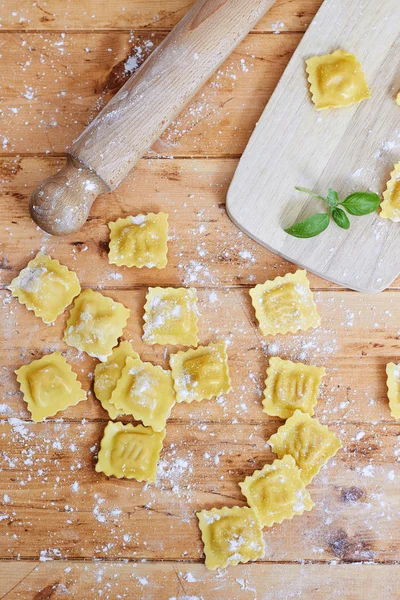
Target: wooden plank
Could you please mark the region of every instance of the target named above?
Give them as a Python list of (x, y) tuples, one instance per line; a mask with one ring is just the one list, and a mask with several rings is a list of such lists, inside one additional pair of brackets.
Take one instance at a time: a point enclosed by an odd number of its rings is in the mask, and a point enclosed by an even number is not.
[[(255, 423), (264, 418), (260, 405), (269, 355), (274, 355), (326, 366), (328, 371), (323, 384), (316, 414), (326, 422), (394, 422), (388, 409), (385, 366), (389, 361), (400, 362), (398, 331), (400, 312), (397, 292), (389, 292), (376, 296), (365, 296), (356, 293), (340, 292), (321, 292), (316, 295), (318, 309), (322, 318), (322, 327), (302, 334), (263, 338), (255, 321), (254, 312), (247, 290), (200, 290), (199, 294), (200, 328), (200, 339), (203, 344), (220, 338), (227, 339), (231, 373), (234, 391), (221, 402), (209, 401), (194, 405), (181, 404), (173, 408), (172, 421), (190, 423), (191, 419), (222, 424), (234, 422)], [(61, 340), (67, 313), (60, 317), (52, 327), (47, 326), (3, 291), (0, 295), (0, 336), (3, 342), (0, 352), (0, 381), (5, 392), (1, 401), (3, 417), (30, 418), (18, 389), (13, 370), (47, 352), (59, 350), (65, 353), (86, 389), (91, 386), (91, 377), (96, 361), (66, 346)], [(142, 341), (142, 318), (146, 289), (106, 291), (106, 293), (131, 309), (131, 316), (124, 334), (144, 359), (168, 367), (168, 352), (175, 352), (177, 348), (145, 345)], [(83, 402), (59, 415), (68, 419), (106, 419), (106, 414), (90, 393), (88, 402)]]
[[(2, 33), (0, 37), (0, 86), (3, 91), (0, 118), (0, 146), (2, 154), (29, 153), (62, 153), (134, 70), (165, 36), (164, 32), (108, 32), (86, 33)], [(154, 146), (152, 155), (178, 156), (199, 155), (203, 156), (238, 155), (243, 151), (253, 128), (300, 39), (302, 34), (267, 35), (255, 34), (247, 37), (216, 74)]]
[[(241, 565), (215, 574), (207, 571), (203, 565), (178, 563), (156, 563), (152, 564), (109, 562), (98, 564), (59, 561), (46, 564), (14, 561), (0, 564), (0, 593), (9, 600), (37, 600), (47, 598), (54, 600), (64, 600), (68, 596), (77, 600), (99, 597), (108, 600), (175, 600), (217, 598), (221, 600), (247, 600), (255, 598), (266, 600), (285, 600), (296, 597), (311, 600), (324, 600), (331, 597), (332, 591), (348, 600), (375, 600), (383, 596), (386, 600), (398, 600), (398, 580), (400, 567), (396, 565), (313, 565), (255, 564)], [(19, 584), (16, 573), (20, 576)]]
[[(142, 160), (114, 193), (102, 196), (95, 204), (89, 220), (82, 230), (73, 235), (57, 238), (45, 234), (35, 226), (28, 212), (29, 195), (41, 180), (54, 173), (65, 163), (61, 158), (24, 158), (0, 159), (0, 285), (8, 284), (33, 255), (41, 248), (78, 272), (82, 286), (129, 288), (142, 285), (173, 285), (190, 284), (207, 287), (251, 285), (253, 281), (261, 281), (270, 276), (282, 275), (289, 269), (287, 264), (242, 234), (226, 215), (224, 207), (227, 188), (237, 164), (235, 159), (205, 161), (201, 160)], [(108, 264), (107, 247), (109, 236), (107, 222), (129, 214), (165, 210), (170, 216), (169, 262), (166, 269), (160, 270), (118, 268)], [(327, 282), (313, 278), (313, 284), (317, 289), (331, 287)]]
[[(29, 195), (41, 180), (56, 172), (65, 163), (62, 159), (46, 157), (0, 158), (0, 286), (6, 286), (40, 248), (78, 272), (82, 286), (110, 288), (127, 288), (150, 285), (175, 286), (192, 284), (198, 287), (250, 286), (254, 283), (285, 274), (290, 268), (288, 264), (240, 232), (226, 215), (225, 202), (227, 189), (237, 164), (237, 159), (193, 160), (176, 159), (142, 160), (114, 193), (105, 195), (96, 201), (89, 220), (81, 231), (74, 235), (58, 238), (46, 235), (34, 225), (28, 212)], [(118, 268), (107, 263), (107, 243), (109, 236), (107, 222), (129, 214), (159, 210), (168, 211), (170, 228), (169, 261), (166, 269), (158, 270)], [(317, 290), (339, 287), (316, 277), (311, 277), (313, 288)], [(399, 279), (390, 287), (397, 289), (400, 283)]]
[[(111, 29), (122, 30), (141, 29), (150, 30), (171, 29), (186, 13), (193, 4), (194, 0), (133, 0), (128, 3), (124, 0), (113, 0), (105, 3), (94, 0), (85, 0), (84, 5), (62, 0), (53, 0), (45, 2), (32, 2), (28, 0), (21, 0), (18, 6), (3, 4), (1, 17), (2, 31), (15, 30), (83, 30), (93, 30)], [(276, 6), (257, 25), (256, 30), (264, 32), (304, 31), (321, 4), (322, 0), (277, 0)]]
[[(1, 454), (3, 467), (0, 476), (1, 518), (4, 533), (0, 539), (0, 558), (60, 559), (93, 558), (202, 561), (202, 546), (194, 512), (200, 508), (244, 505), (238, 482), (274, 458), (266, 443), (278, 424), (260, 416), (259, 424), (232, 423), (228, 431), (219, 423), (169, 424), (160, 463), (157, 483), (146, 485), (133, 481), (110, 479), (94, 471), (94, 459), (105, 423), (3, 423), (0, 427)], [(400, 477), (398, 424), (331, 425), (345, 446), (308, 487), (316, 505), (313, 511), (265, 530), (266, 552), (264, 561), (391, 561), (397, 559), (400, 536), (398, 504)]]

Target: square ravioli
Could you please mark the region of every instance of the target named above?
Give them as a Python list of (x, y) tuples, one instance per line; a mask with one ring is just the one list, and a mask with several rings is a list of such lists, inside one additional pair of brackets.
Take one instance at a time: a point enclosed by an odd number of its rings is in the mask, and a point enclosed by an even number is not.
[(263, 409), (269, 416), (277, 416), (281, 418), (286, 419), (293, 415), (294, 411), (298, 409), (305, 413), (314, 414), (314, 407), (317, 403), (318, 389), (325, 372), (324, 368), (293, 362), (289, 360), (283, 360), (278, 357), (271, 357), (267, 371), (266, 387), (264, 391)]
[(297, 465), (301, 471), (301, 477), (306, 486), (320, 470), (337, 452), (342, 446), (340, 441), (333, 432), (330, 431), (327, 426), (322, 425), (317, 419), (313, 418), (308, 414), (304, 414), (300, 410), (296, 410), (294, 414), (278, 430), (268, 441), (273, 451), (280, 458), (288, 454), (292, 456), (295, 460)]
[(112, 348), (116, 346), (130, 315), (130, 310), (112, 299), (90, 289), (86, 289), (76, 298), (64, 331), (64, 340), (67, 344), (105, 362), (112, 352)]
[(134, 479), (140, 481), (156, 482), (156, 469), (166, 432), (155, 432), (152, 428), (141, 425), (123, 424), (119, 422), (109, 422), (105, 428), (98, 455), (98, 460), (95, 468), (97, 472), (102, 472), (106, 475), (121, 478)]
[(396, 419), (400, 419), (400, 364), (390, 363), (386, 365), (387, 380), (388, 394), (389, 406), (392, 416)]
[(172, 408), (175, 403), (175, 393), (173, 387), (171, 372), (163, 369), (150, 363), (142, 362), (139, 358), (135, 359), (128, 357), (119, 379), (109, 401), (122, 413), (131, 415), (156, 431), (162, 431), (165, 427)]
[(70, 406), (74, 406), (86, 398), (86, 394), (82, 389), (81, 385), (71, 367), (59, 352), (54, 352), (19, 368), (15, 372), (25, 401), (32, 416), (33, 421), (40, 422), (46, 418), (54, 415)]
[(57, 261), (39, 252), (28, 264), (11, 283), (8, 288), (17, 299), (47, 324), (53, 323), (57, 318), (81, 291), (80, 285), (76, 274)]
[(146, 297), (143, 340), (149, 344), (198, 346), (198, 326), (197, 293), (194, 288), (157, 288), (150, 288)]
[(390, 179), (387, 185), (387, 189), (383, 194), (383, 200), (381, 204), (380, 218), (389, 219), (395, 222), (400, 222), (400, 162), (394, 166), (394, 170), (391, 172)]
[(318, 327), (321, 321), (316, 308), (308, 279), (305, 270), (298, 270), (294, 274), (290, 273), (258, 285), (249, 291), (255, 311), (263, 336), (289, 333), (294, 333), (301, 330)]
[(306, 61), (306, 69), (308, 76), (312, 98), (317, 110), (346, 107), (360, 102), (367, 99), (371, 96), (369, 88), (360, 64), (354, 55), (342, 50), (338, 50), (330, 54), (319, 56), (314, 56)]
[(155, 268), (162, 269), (167, 265), (168, 214), (162, 212), (157, 214), (152, 213), (120, 218), (116, 221), (108, 223), (110, 231), (109, 262), (118, 266)]
[(239, 484), (243, 494), (246, 498), (248, 504), (254, 511), (263, 527), (270, 527), (276, 523), (281, 523), (286, 519), (291, 519), (296, 515), (301, 515), (305, 511), (309, 511), (313, 508), (314, 503), (300, 476), (300, 472), (292, 456), (285, 455), (281, 460), (277, 459), (271, 464), (265, 465), (262, 470), (255, 471), (252, 476), (246, 477), (244, 481)]
[(170, 363), (175, 390), (177, 398), (177, 402), (188, 402), (205, 400), (230, 391), (231, 387), (228, 365), (228, 360), (225, 342), (221, 341), (207, 346), (200, 346), (196, 349), (191, 349), (185, 352), (180, 352), (170, 356)]
[(94, 373), (94, 391), (95, 395), (109, 415), (111, 419), (115, 419), (122, 413), (110, 401), (111, 395), (114, 390), (123, 370), (127, 358), (130, 357), (135, 359), (140, 357), (133, 349), (131, 345), (128, 341), (122, 341), (118, 346), (114, 348), (111, 354), (104, 363), (100, 363), (96, 365)]
[(230, 508), (224, 507), (220, 509), (202, 510), (197, 515), (204, 545), (205, 561), (206, 567), (211, 570), (256, 560), (263, 557), (265, 550), (261, 526), (253, 510), (247, 507), (236, 507)]

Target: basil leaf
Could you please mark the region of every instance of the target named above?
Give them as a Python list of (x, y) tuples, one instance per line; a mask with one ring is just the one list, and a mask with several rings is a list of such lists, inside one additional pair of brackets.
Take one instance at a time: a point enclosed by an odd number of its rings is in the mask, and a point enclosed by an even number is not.
[(333, 208), (332, 213), (332, 215), (333, 219), (338, 226), (344, 229), (349, 229), (350, 225), (350, 222), (346, 214), (342, 209), (338, 208)]
[(327, 201), (328, 205), (332, 208), (336, 207), (338, 205), (339, 201), (338, 193), (334, 190), (331, 188), (330, 188), (327, 195)]
[(291, 227), (285, 229), (285, 232), (292, 236), (299, 238), (309, 238), (314, 237), (321, 233), (328, 227), (330, 220), (329, 214), (327, 213), (313, 215), (301, 222), (295, 224)]
[(380, 198), (377, 194), (373, 193), (365, 192), (357, 192), (348, 196), (341, 204), (346, 210), (350, 214), (356, 216), (361, 216), (373, 213), (378, 209), (380, 202)]

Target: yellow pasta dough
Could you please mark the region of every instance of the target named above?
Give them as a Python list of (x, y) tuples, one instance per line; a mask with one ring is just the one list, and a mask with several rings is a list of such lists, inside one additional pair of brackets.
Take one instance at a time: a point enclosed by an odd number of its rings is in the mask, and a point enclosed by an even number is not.
[(109, 262), (121, 266), (136, 267), (140, 268), (144, 267), (161, 269), (165, 267), (167, 262), (168, 218), (168, 214), (164, 213), (150, 213), (146, 215), (142, 214), (118, 219), (117, 221), (108, 223), (110, 231)]
[(294, 362), (276, 357), (272, 357), (267, 372), (266, 387), (264, 391), (264, 401), (263, 399), (264, 412), (271, 416), (277, 416), (287, 420), (297, 408), (305, 413), (314, 414), (314, 407), (317, 403), (318, 389), (325, 372), (324, 368)]
[(38, 317), (39, 317), (47, 324), (53, 323), (57, 318), (81, 291), (80, 285), (76, 274), (50, 257), (39, 252), (10, 284), (9, 289), (15, 297)]
[(163, 344), (193, 346), (198, 346), (198, 329), (197, 294), (194, 288), (157, 288), (150, 288), (146, 297), (144, 320), (144, 331), (143, 340), (149, 344)]
[(102, 472), (108, 476), (113, 476), (120, 478), (134, 479), (140, 482), (144, 481), (155, 482), (157, 465), (166, 432), (155, 432), (152, 428), (141, 425), (123, 424), (119, 422), (109, 422), (105, 428), (96, 465), (96, 472)]
[(257, 319), (263, 335), (271, 335), (291, 333), (320, 326), (320, 320), (313, 297), (305, 270), (298, 270), (293, 274), (289, 273), (283, 277), (278, 277), (263, 284), (259, 284), (249, 292), (255, 309)]
[(386, 368), (389, 406), (392, 416), (396, 419), (400, 419), (400, 365), (393, 363), (388, 363)]
[(321, 56), (314, 56), (306, 61), (307, 71), (313, 102), (318, 110), (333, 108), (337, 108), (346, 107), (370, 98), (371, 94), (361, 66), (357, 59), (354, 55), (342, 50), (338, 50), (333, 53)]
[(121, 412), (116, 406), (110, 403), (111, 394), (114, 390), (124, 368), (127, 357), (136, 358), (140, 357), (133, 349), (131, 345), (128, 341), (122, 341), (118, 346), (114, 348), (111, 354), (104, 363), (100, 363), (96, 365), (94, 373), (94, 392), (96, 396), (101, 403), (103, 407), (108, 413), (111, 419), (116, 419)]
[(271, 437), (268, 442), (274, 452), (281, 458), (287, 454), (292, 456), (295, 460), (297, 465), (301, 471), (301, 477), (306, 485), (310, 482), (328, 460), (335, 455), (342, 445), (339, 439), (329, 430), (327, 426), (322, 425), (317, 419), (313, 418), (308, 414), (304, 414), (300, 410), (296, 410), (294, 414), (278, 430), (278, 432)]
[(176, 393), (178, 402), (186, 402), (199, 401), (211, 398), (230, 391), (231, 389), (227, 355), (225, 342), (222, 341), (214, 344), (211, 344), (175, 354), (170, 356), (170, 364)]
[(112, 299), (90, 289), (86, 289), (76, 298), (64, 331), (64, 341), (71, 346), (103, 361), (107, 360), (122, 333), (131, 311)]
[(204, 545), (205, 561), (206, 567), (211, 570), (256, 560), (264, 556), (265, 550), (261, 526), (253, 510), (247, 507), (236, 507), (230, 508), (224, 507), (220, 509), (202, 510), (197, 515)]
[(70, 366), (59, 352), (54, 352), (19, 368), (15, 373), (25, 400), (34, 422), (41, 422), (47, 417), (53, 416), (57, 413), (86, 399), (86, 395)]
[(281, 523), (286, 519), (291, 519), (296, 515), (301, 515), (305, 511), (309, 511), (313, 508), (314, 503), (300, 476), (300, 471), (292, 456), (285, 455), (281, 460), (277, 459), (271, 464), (265, 465), (262, 470), (255, 471), (252, 476), (246, 478), (239, 485), (249, 505), (254, 511), (263, 527), (270, 527), (275, 523)]
[(150, 426), (156, 431), (162, 431), (165, 427), (172, 408), (175, 403), (175, 393), (173, 387), (171, 372), (149, 363), (142, 362), (139, 358), (135, 359), (128, 357), (124, 368), (109, 401), (121, 412), (132, 415), (137, 420), (141, 420), (144, 425)]
[(400, 222), (400, 162), (395, 165), (390, 177), (386, 190), (383, 194), (383, 200), (381, 204), (381, 210), (380, 214), (381, 218), (392, 220), (394, 222)]

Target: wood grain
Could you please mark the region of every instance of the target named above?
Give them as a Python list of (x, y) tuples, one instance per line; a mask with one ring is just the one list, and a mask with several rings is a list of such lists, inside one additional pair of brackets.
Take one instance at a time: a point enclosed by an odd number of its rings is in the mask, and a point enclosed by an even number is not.
[(198, 0), (139, 69), (132, 73), (123, 86), (73, 143), (68, 153), (68, 163), (62, 171), (41, 182), (32, 195), (30, 205), (31, 216), (41, 229), (48, 233), (61, 236), (79, 230), (87, 219), (93, 203), (98, 195), (116, 188), (140, 159), (228, 57), (254, 26), (273, 4), (276, 0), (247, 0), (246, 5), (239, 0)]
[[(400, 231), (396, 223), (381, 219), (377, 213), (363, 218), (352, 218), (349, 231), (338, 228), (334, 223), (320, 236), (306, 240), (293, 237), (285, 233), (285, 228), (323, 210), (322, 202), (293, 190), (299, 185), (325, 195), (330, 187), (337, 191), (341, 199), (355, 191), (370, 190), (382, 195), (399, 153), (398, 130), (398, 108), (394, 99), (400, 86), (399, 33), (394, 23), (400, 21), (400, 6), (398, 0), (384, 0), (372, 10), (371, 4), (365, 5), (365, 10), (351, 0), (343, 0), (339, 12), (336, 0), (326, 0), (297, 49), (263, 114), (239, 165), (228, 194), (227, 209), (234, 222), (246, 233), (279, 255), (326, 279), (362, 292), (376, 293), (386, 289), (400, 273)], [(346, 109), (317, 111), (311, 100), (304, 72), (306, 58), (326, 53), (339, 48), (355, 52), (372, 91), (371, 99)]]
[[(71, 30), (130, 30), (134, 29), (157, 30), (170, 30), (183, 17), (196, 0), (135, 0), (128, 3), (124, 0), (110, 0), (106, 2), (99, 2), (95, 0), (85, 0), (84, 5), (73, 2), (67, 3), (63, 0), (55, 0), (33, 3), (29, 0), (20, 0), (17, 11), (13, 5), (3, 2), (1, 17), (2, 30), (43, 30), (47, 31), (64, 29)], [(256, 25), (255, 30), (264, 32), (279, 31), (304, 31), (321, 4), (321, 0), (277, 0), (276, 6)]]
[[(0, 287), (8, 284), (41, 247), (78, 272), (82, 286), (91, 287), (101, 286), (105, 289), (152, 285), (175, 286), (191, 283), (197, 287), (247, 287), (288, 272), (289, 264), (241, 233), (226, 215), (225, 200), (228, 187), (238, 163), (236, 159), (193, 160), (175, 159), (141, 160), (125, 181), (111, 194), (104, 195), (96, 201), (90, 218), (81, 232), (59, 239), (43, 234), (30, 219), (28, 208), (30, 194), (40, 181), (63, 167), (64, 159), (45, 157), (10, 158), (0, 158)], [(107, 222), (133, 213), (165, 211), (169, 213), (170, 232), (168, 266), (162, 270), (117, 268), (107, 263), (109, 233)], [(340, 289), (335, 285), (311, 275), (312, 288), (316, 290)], [(390, 288), (398, 290), (400, 282), (398, 278)]]
[[(322, 319), (321, 328), (303, 334), (263, 338), (256, 323), (248, 290), (199, 290), (199, 336), (202, 343), (222, 338), (227, 340), (231, 375), (234, 391), (221, 402), (209, 401), (195, 406), (183, 404), (175, 406), (172, 412), (172, 421), (189, 423), (192, 418), (206, 422), (229, 424), (236, 421), (253, 424), (264, 418), (260, 405), (269, 355), (327, 366), (327, 371), (316, 413), (325, 422), (355, 423), (394, 422), (388, 409), (385, 366), (389, 361), (400, 362), (400, 346), (398, 336), (398, 323), (400, 319), (400, 308), (397, 300), (398, 292), (389, 292), (376, 297), (346, 292), (321, 292), (316, 295), (318, 309)], [(30, 418), (19, 392), (13, 370), (45, 353), (56, 350), (64, 352), (87, 391), (91, 386), (91, 377), (96, 361), (79, 353), (61, 341), (68, 313), (60, 317), (52, 327), (48, 327), (3, 291), (0, 295), (0, 314), (2, 322), (0, 360), (3, 368), (0, 372), (0, 381), (6, 392), (3, 418)], [(142, 319), (146, 288), (125, 290), (109, 290), (105, 293), (131, 309), (131, 316), (124, 334), (144, 360), (168, 367), (168, 352), (175, 352), (177, 348), (151, 347), (142, 342)], [(91, 419), (103, 421), (108, 417), (91, 394), (89, 400), (58, 415), (69, 420)]]
[[(7, 497), (1, 508), (4, 533), (0, 540), (0, 556), (12, 558), (86, 559), (99, 556), (108, 559), (186, 560), (198, 562), (202, 560), (202, 546), (195, 513), (199, 508), (245, 505), (238, 482), (275, 458), (265, 443), (277, 429), (276, 423), (260, 418), (259, 424), (234, 423), (229, 425), (229, 440), (225, 428), (219, 423), (204, 424), (195, 420), (186, 424), (169, 424), (160, 461), (157, 484), (144, 486), (134, 481), (110, 479), (94, 471), (95, 456), (105, 423), (5, 423), (1, 425), (1, 446), (4, 468), (0, 474), (1, 490)], [(267, 549), (264, 561), (297, 561), (306, 560), (322, 562), (333, 560), (382, 562), (395, 560), (400, 542), (399, 516), (397, 508), (400, 480), (400, 466), (395, 460), (388, 462), (388, 456), (395, 457), (399, 451), (398, 426), (394, 424), (345, 425), (338, 423), (330, 426), (342, 440), (344, 447), (308, 487), (316, 506), (313, 511), (264, 531)]]
[[(0, 117), (0, 154), (64, 153), (66, 149), (134, 71), (165, 37), (165, 32), (133, 32), (59, 33), (0, 33), (0, 85), (3, 93)], [(278, 35), (249, 35), (186, 109), (164, 134), (153, 148), (152, 156), (219, 156), (238, 155), (243, 151), (256, 122), (300, 39), (300, 34)]]
[[(82, 285), (108, 289), (147, 285), (178, 285), (192, 283), (198, 287), (246, 286), (286, 272), (289, 265), (243, 235), (226, 216), (225, 199), (227, 190), (237, 164), (235, 159), (209, 160), (142, 160), (123, 183), (113, 193), (100, 197), (94, 206), (92, 214), (82, 232), (60, 239), (43, 234), (30, 219), (28, 208), (30, 194), (40, 181), (60, 169), (65, 162), (62, 158), (0, 158), (0, 286), (6, 286), (25, 265), (30, 257), (42, 248), (78, 272)], [(161, 210), (170, 213), (169, 264), (164, 270), (118, 268), (109, 264), (107, 258), (109, 234), (107, 222), (127, 215)], [(313, 284), (316, 289), (331, 287), (327, 282), (313, 278)]]
[(102, 590), (105, 600), (168, 600), (172, 597), (181, 600), (185, 598), (216, 598), (224, 600), (257, 598), (283, 600), (287, 599), (282, 593), (314, 600), (326, 600), (333, 590), (345, 589), (346, 600), (359, 600), (362, 589), (364, 600), (376, 600), (381, 594), (388, 600), (397, 600), (399, 567), (394, 565), (311, 565), (281, 564), (239, 565), (233, 569), (221, 572), (218, 579), (201, 565), (195, 564), (154, 563), (150, 564), (111, 562), (99, 564), (65, 561), (45, 563), (21, 561), (12, 561), (1, 566), (4, 576), (0, 582), (0, 593), (6, 594), (7, 600), (36, 600), (49, 597), (53, 600), (65, 600), (68, 591), (71, 598), (91, 598), (94, 591)]
[[(108, 600), (186, 600), (192, 596), (207, 600), (287, 600), (290, 596), (321, 600), (334, 594), (347, 600), (397, 600), (399, 567), (398, 510), (398, 425), (391, 419), (386, 400), (385, 363), (400, 358), (398, 280), (392, 291), (372, 298), (344, 291), (312, 277), (324, 323), (317, 332), (265, 341), (260, 337), (247, 291), (248, 286), (295, 268), (240, 234), (226, 217), (224, 201), (237, 159), (301, 36), (321, 0), (278, 0), (275, 8), (260, 22), (259, 31), (266, 32), (282, 21), (291, 34), (251, 34), (150, 155), (199, 156), (194, 160), (142, 160), (120, 188), (96, 201), (92, 217), (80, 234), (58, 242), (36, 230), (28, 216), (28, 197), (38, 182), (63, 164), (63, 159), (43, 153), (61, 153), (120, 86), (192, 4), (191, 0), (112, 0), (108, 2), (52, 0), (33, 2), (21, 0), (16, 8), (6, 1), (0, 4), (1, 85), (0, 144), (0, 284), (3, 288), (41, 246), (78, 272), (83, 286), (104, 287), (104, 292), (126, 303), (133, 310), (127, 334), (145, 359), (166, 365), (163, 349), (146, 347), (140, 341), (142, 312), (146, 285), (195, 285), (199, 288), (202, 342), (220, 335), (230, 339), (229, 355), (235, 390), (225, 401), (174, 407), (164, 454), (164, 471), (156, 488), (144, 489), (134, 482), (106, 480), (93, 471), (94, 456), (107, 416), (93, 397), (43, 425), (31, 424), (11, 370), (57, 347), (65, 353), (88, 391), (95, 361), (79, 355), (61, 343), (64, 316), (48, 328), (2, 290), (0, 297), (0, 413), (0, 514), (9, 516), (0, 522), (0, 596), (10, 600), (90, 600), (98, 597)], [(270, 352), (286, 357), (327, 365), (328, 371), (320, 398), (317, 416), (334, 427), (346, 447), (313, 484), (312, 494), (317, 501), (316, 511), (265, 533), (267, 562), (239, 566), (217, 574), (205, 571), (194, 515), (199, 506), (242, 503), (236, 482), (272, 457), (264, 442), (280, 423), (261, 412), (260, 395)], [(171, 226), (169, 266), (158, 273), (110, 268), (106, 259), (107, 221), (138, 210), (169, 210)], [(29, 560), (17, 560), (18, 551)]]

